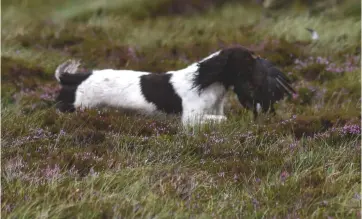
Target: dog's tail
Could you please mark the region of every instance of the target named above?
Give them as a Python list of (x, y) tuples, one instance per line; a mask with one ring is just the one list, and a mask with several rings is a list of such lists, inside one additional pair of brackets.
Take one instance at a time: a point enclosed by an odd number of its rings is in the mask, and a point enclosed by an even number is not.
[(76, 86), (80, 84), (89, 77), (92, 73), (93, 72), (79, 72), (79, 67), (81, 64), (79, 60), (66, 60), (68, 61), (64, 62), (57, 67), (55, 71), (55, 77), (58, 82), (62, 85)]
[(72, 60), (68, 60), (57, 67), (55, 71), (55, 77), (57, 81), (61, 84), (61, 88), (58, 95), (56, 99), (56, 108), (63, 112), (72, 112), (76, 109), (74, 105), (76, 98), (76, 93), (79, 85), (84, 81), (90, 76), (92, 75), (92, 71), (80, 71), (79, 66), (81, 65), (80, 61)]

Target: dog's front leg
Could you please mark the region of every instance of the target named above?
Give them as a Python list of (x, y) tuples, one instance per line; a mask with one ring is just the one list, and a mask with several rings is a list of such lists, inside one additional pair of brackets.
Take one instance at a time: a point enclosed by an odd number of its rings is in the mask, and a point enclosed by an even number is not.
[(216, 115), (219, 115), (223, 116), (224, 114), (224, 106), (226, 101), (225, 98), (226, 100), (225, 96), (218, 104), (216, 107)]
[(220, 123), (227, 120), (227, 117), (223, 115), (211, 115), (207, 114), (202, 116), (202, 121), (203, 123), (214, 122)]
[(190, 126), (201, 125), (209, 123), (220, 123), (227, 120), (227, 117), (222, 115), (201, 114), (184, 114), (182, 117), (182, 122), (184, 126)]

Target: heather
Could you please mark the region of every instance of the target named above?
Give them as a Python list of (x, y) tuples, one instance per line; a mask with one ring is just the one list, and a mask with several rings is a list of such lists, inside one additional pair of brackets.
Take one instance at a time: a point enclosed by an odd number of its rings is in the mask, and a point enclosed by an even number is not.
[[(3, 218), (355, 218), (360, 216), (361, 160), (361, 67), (361, 29), (359, 1), (349, 0), (337, 5), (327, 0), (308, 8), (303, 1), (275, 8), (262, 8), (257, 1), (251, 1), (185, 0), (61, 1), (17, 0), (2, 2), (1, 107), (1, 210)], [(276, 104), (276, 116), (265, 114), (254, 120), (252, 113), (241, 107), (234, 94), (230, 93), (226, 111), (228, 121), (218, 126), (212, 125), (188, 132), (180, 130), (179, 118), (175, 116), (142, 116), (120, 109), (86, 110), (71, 114), (62, 114), (55, 111), (54, 102), (59, 87), (54, 77), (54, 71), (58, 64), (70, 58), (81, 58), (87, 68), (123, 68), (161, 73), (170, 70), (182, 68), (222, 47), (231, 45), (244, 45), (277, 64), (292, 80), (297, 94)], [(318, 41), (313, 41), (306, 27), (316, 29), (320, 37)]]

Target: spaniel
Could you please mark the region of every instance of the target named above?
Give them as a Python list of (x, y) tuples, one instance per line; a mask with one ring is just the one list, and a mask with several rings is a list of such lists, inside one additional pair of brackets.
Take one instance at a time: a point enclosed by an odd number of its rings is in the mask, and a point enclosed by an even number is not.
[(225, 121), (224, 108), (227, 90), (231, 89), (235, 92), (241, 104), (249, 109), (253, 110), (255, 117), (259, 107), (265, 112), (269, 110), (274, 111), (273, 104), (283, 98), (285, 94), (291, 95), (295, 93), (288, 78), (270, 62), (256, 55), (250, 50), (240, 46), (223, 49), (214, 53), (203, 59), (190, 65), (183, 69), (171, 71), (160, 74), (129, 70), (120, 70), (108, 69), (85, 71), (79, 71), (80, 62), (72, 60), (67, 61), (58, 66), (55, 72), (55, 77), (61, 85), (61, 89), (57, 98), (57, 108), (63, 112), (72, 112), (79, 108), (94, 108), (102, 106), (107, 106), (132, 110), (146, 114), (161, 112), (168, 114), (181, 114), (183, 126), (192, 125), (213, 121), (218, 122)]

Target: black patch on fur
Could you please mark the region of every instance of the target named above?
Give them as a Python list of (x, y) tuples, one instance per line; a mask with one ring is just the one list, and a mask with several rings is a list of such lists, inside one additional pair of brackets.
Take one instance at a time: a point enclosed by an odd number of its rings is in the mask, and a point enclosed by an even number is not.
[(256, 109), (256, 104), (260, 103), (263, 113), (268, 111), (275, 113), (273, 105), (276, 101), (281, 100), (286, 94), (290, 95), (295, 92), (291, 85), (291, 81), (278, 69), (271, 62), (256, 55), (251, 51), (246, 48), (239, 46), (222, 49), (219, 54), (199, 63), (198, 71), (193, 81), (194, 87), (197, 87), (200, 92), (212, 84), (218, 82), (224, 85), (226, 89), (234, 85), (234, 92), (236, 93), (241, 104), (248, 109), (252, 109), (255, 115), (257, 114)]
[(198, 72), (195, 77), (193, 82), (194, 86), (198, 88), (200, 92), (212, 84), (217, 82), (223, 84), (227, 88), (233, 85), (237, 86), (239, 82), (245, 82), (251, 80), (252, 74), (251, 75), (255, 61), (250, 50), (240, 46), (222, 49), (219, 54), (199, 63), (198, 66)]
[(234, 87), (234, 91), (237, 95), (238, 99), (242, 106), (250, 110), (252, 110), (254, 107), (254, 101), (253, 96), (254, 96), (250, 87), (248, 83), (242, 83), (244, 84), (240, 84), (240, 86)]
[(144, 75), (140, 77), (140, 82), (142, 93), (148, 102), (155, 104), (158, 110), (163, 111), (170, 114), (177, 114), (182, 112), (182, 99), (176, 93), (171, 83), (170, 82), (171, 74), (156, 74), (152, 74)]
[(75, 73), (77, 74), (62, 73), (59, 78), (61, 84), (64, 85), (72, 85), (76, 86), (80, 84), (89, 77), (92, 73), (91, 72), (87, 72), (85, 73)]
[(75, 93), (77, 89), (78, 86), (73, 86), (63, 85), (56, 100), (56, 108), (60, 110), (62, 112), (74, 112), (75, 110), (74, 104), (75, 98)]
[(56, 102), (56, 108), (60, 110), (62, 112), (74, 112), (75, 110), (74, 104), (75, 100), (76, 91), (79, 85), (91, 75), (93, 73), (75, 73), (77, 74), (62, 73), (59, 78), (62, 86), (58, 96), (57, 95)]

